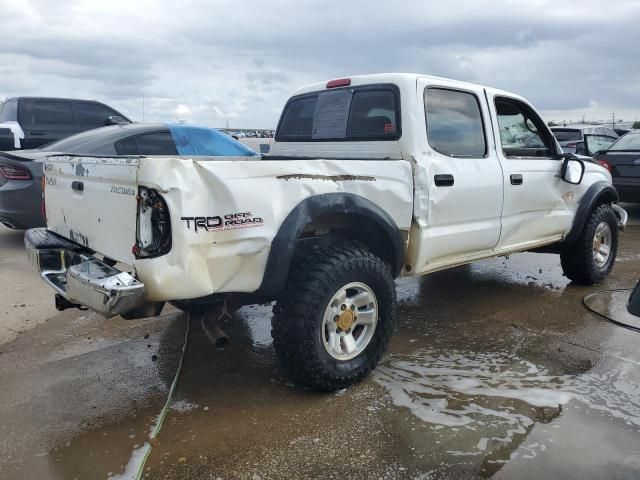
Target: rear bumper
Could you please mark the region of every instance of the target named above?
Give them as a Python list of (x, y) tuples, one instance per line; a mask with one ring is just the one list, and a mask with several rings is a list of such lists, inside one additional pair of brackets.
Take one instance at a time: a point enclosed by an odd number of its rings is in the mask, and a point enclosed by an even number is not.
[(35, 180), (21, 181), (11, 180), (0, 186), (0, 223), (5, 223), (12, 228), (23, 229), (45, 226), (45, 222), (41, 212), (42, 193), (39, 181)]
[(145, 286), (130, 274), (116, 269), (93, 257), (91, 251), (56, 235), (44, 228), (29, 229), (25, 235), (25, 245), (29, 261), (38, 271), (45, 282), (51, 286), (57, 294), (65, 298), (69, 303), (87, 307), (108, 318), (118, 314), (122, 315), (143, 309), (147, 304), (145, 297)]

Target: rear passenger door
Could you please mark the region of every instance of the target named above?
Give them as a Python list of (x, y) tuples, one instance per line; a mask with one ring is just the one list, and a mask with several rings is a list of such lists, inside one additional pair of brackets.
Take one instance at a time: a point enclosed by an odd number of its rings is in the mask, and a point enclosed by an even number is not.
[(487, 89), (489, 103), (493, 113), (493, 127), (496, 138), (496, 144), (504, 175), (504, 204), (502, 216), (502, 228), (498, 250), (521, 250), (531, 246), (552, 242), (559, 239), (570, 229), (572, 221), (572, 211), (569, 206), (574, 200), (576, 186), (561, 181), (560, 174), (562, 160), (559, 154), (556, 141), (548, 128), (532, 107), (520, 98), (512, 97)]
[[(500, 164), (490, 138), (491, 126), (483, 90), (475, 87), (460, 88), (446, 83), (439, 84), (422, 78), (418, 83), (419, 102), (424, 105), (425, 131), (416, 133), (422, 136), (426, 151), (420, 161), (426, 169), (426, 175), (416, 176), (416, 181), (426, 182), (428, 191), (428, 209), (424, 218), (416, 218), (420, 232), (412, 231), (411, 252), (412, 266), (418, 273), (437, 269), (450, 264), (461, 263), (488, 255), (498, 242), (500, 234), (500, 222), (503, 198), (503, 178)], [(412, 236), (419, 232), (419, 239)]]
[(71, 135), (77, 132), (72, 104), (71, 100), (45, 99), (25, 99), (22, 107), (21, 116), (21, 125), (25, 134), (25, 138), (23, 144), (23, 149), (36, 148)]

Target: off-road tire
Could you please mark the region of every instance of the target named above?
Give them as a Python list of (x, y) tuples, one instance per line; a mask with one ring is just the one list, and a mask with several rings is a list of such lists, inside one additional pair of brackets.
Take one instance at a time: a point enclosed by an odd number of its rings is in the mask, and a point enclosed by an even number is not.
[[(388, 265), (370, 252), (356, 246), (332, 246), (319, 249), (293, 267), (293, 271), (273, 310), (272, 335), (277, 356), (297, 382), (322, 391), (331, 391), (347, 387), (361, 380), (375, 367), (386, 350), (393, 331), (396, 296), (394, 281)], [(378, 306), (378, 319), (373, 336), (362, 352), (350, 360), (338, 360), (329, 355), (323, 343), (322, 336), (324, 312), (333, 295), (341, 288), (351, 282), (360, 282), (368, 286), (374, 292)]]
[[(579, 238), (574, 242), (564, 245), (561, 254), (561, 263), (564, 274), (574, 282), (585, 285), (592, 285), (603, 281), (609, 274), (614, 264), (618, 246), (618, 239), (617, 218), (611, 204), (602, 204), (593, 210), (585, 223)], [(609, 256), (605, 264), (600, 267), (595, 261), (593, 249), (594, 238), (598, 227), (602, 222), (606, 222), (609, 226), (611, 233), (611, 244)]]

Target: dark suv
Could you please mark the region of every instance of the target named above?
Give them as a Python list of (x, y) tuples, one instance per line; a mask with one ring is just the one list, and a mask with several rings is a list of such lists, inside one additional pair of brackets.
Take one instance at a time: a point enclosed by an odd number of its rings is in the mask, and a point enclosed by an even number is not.
[(130, 123), (129, 119), (114, 109), (97, 101), (55, 98), (33, 97), (14, 97), (6, 100), (0, 107), (0, 151), (35, 148), (80, 132), (103, 126), (120, 123)]

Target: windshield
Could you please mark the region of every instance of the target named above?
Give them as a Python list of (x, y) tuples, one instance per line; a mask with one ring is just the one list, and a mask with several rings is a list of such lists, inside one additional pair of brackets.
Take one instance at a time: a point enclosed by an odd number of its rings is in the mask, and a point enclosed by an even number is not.
[(625, 151), (636, 150), (640, 151), (640, 133), (630, 133), (621, 137), (614, 143), (610, 146), (609, 151)]
[(579, 141), (583, 138), (580, 130), (570, 129), (558, 129), (552, 128), (552, 132), (558, 141)]

